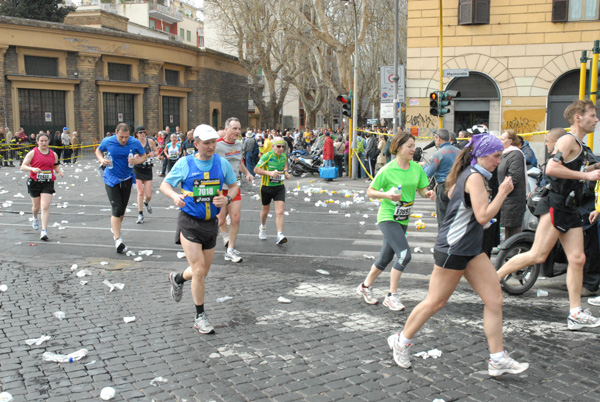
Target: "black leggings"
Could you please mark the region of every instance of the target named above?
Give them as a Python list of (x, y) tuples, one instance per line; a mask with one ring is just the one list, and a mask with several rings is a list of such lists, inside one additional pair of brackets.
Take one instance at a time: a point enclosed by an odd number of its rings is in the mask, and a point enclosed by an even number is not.
[(112, 216), (117, 217), (124, 216), (127, 206), (130, 197), (133, 179), (131, 178), (119, 183), (112, 187), (107, 184), (105, 186), (108, 197), (111, 204), (112, 212)]
[(408, 227), (394, 221), (383, 221), (378, 224), (379, 227), (384, 236), (382, 247), (378, 259), (374, 262), (375, 267), (383, 271), (392, 260), (395, 255), (399, 256), (392, 268), (403, 272), (405, 268), (411, 260), (411, 252), (405, 234)]

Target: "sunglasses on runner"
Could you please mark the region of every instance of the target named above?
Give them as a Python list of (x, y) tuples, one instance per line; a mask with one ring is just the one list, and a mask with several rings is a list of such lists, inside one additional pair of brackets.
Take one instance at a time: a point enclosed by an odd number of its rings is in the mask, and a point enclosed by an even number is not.
[(275, 145), (276, 148), (284, 148), (284, 146), (282, 145)]

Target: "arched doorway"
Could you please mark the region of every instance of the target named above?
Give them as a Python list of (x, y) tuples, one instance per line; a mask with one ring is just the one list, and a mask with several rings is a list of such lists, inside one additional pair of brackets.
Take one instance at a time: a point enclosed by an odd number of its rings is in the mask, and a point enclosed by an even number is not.
[[(565, 128), (570, 126), (563, 115), (564, 111), (568, 105), (579, 98), (580, 70), (572, 70), (565, 73), (556, 80), (550, 89), (548, 96), (547, 129), (559, 127)], [(589, 92), (589, 71), (588, 73), (588, 81), (586, 85), (586, 92)]]
[[(566, 128), (570, 126), (568, 122), (564, 117), (564, 111), (568, 105), (579, 98), (579, 92), (580, 70), (571, 70), (560, 76), (554, 83), (550, 89), (548, 96), (547, 121), (546, 129), (550, 129), (559, 127)], [(595, 128), (593, 149), (597, 153), (600, 148), (600, 124), (597, 124)], [(590, 87), (590, 71), (588, 70), (586, 76), (586, 98), (589, 99)], [(598, 82), (597, 92), (600, 87), (600, 82)]]
[(212, 119), (211, 117), (212, 124), (211, 124), (215, 130), (219, 130), (219, 120), (220, 122), (219, 114), (220, 114), (218, 109), (213, 109), (212, 114)]
[(482, 73), (474, 72), (470, 72), (468, 77), (462, 77), (453, 79), (447, 86), (447, 90), (456, 90), (461, 92), (461, 97), (453, 100), (452, 112), (444, 117), (444, 127), (452, 127), (456, 133), (471, 127), (476, 124), (484, 124), (491, 129), (497, 129), (500, 125), (499, 113), (490, 115), (490, 110), (499, 110), (500, 104), (500, 95), (499, 90), (495, 82), (490, 78)]

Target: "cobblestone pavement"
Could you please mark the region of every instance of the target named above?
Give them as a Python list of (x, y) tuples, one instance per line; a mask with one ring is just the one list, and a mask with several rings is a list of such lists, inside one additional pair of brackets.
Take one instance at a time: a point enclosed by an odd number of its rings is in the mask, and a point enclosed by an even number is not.
[[(80, 260), (77, 270), (71, 270), (71, 264), (52, 264), (15, 258), (2, 261), (0, 275), (8, 290), (1, 294), (0, 388), (20, 400), (74, 401), (97, 400), (102, 387), (113, 386), (117, 393), (115, 400), (195, 401), (324, 400), (354, 399), (359, 400), (488, 400), (535, 401), (561, 400), (596, 401), (600, 399), (595, 357), (599, 354), (598, 331), (566, 331), (566, 293), (555, 289), (548, 298), (536, 298), (534, 294), (505, 300), (506, 348), (515, 351), (516, 358), (531, 362), (531, 368), (521, 375), (489, 378), (486, 371), (487, 350), (481, 327), (481, 303), (465, 283), (442, 311), (430, 321), (415, 339), (414, 353), (437, 348), (443, 353), (439, 359), (414, 359), (411, 371), (394, 365), (385, 337), (404, 323), (407, 313), (393, 313), (380, 305), (368, 306), (353, 292), (363, 273), (345, 272), (343, 268), (314, 263), (313, 268), (329, 269), (330, 275), (299, 273), (287, 268), (282, 258), (280, 270), (260, 269), (247, 270), (243, 265), (215, 265), (208, 280), (207, 311), (218, 333), (204, 337), (193, 331), (193, 305), (188, 287), (180, 305), (169, 298), (166, 267), (156, 261), (134, 266), (109, 260), (107, 266), (94, 259)], [(407, 275), (402, 293), (409, 310), (426, 295), (427, 278)], [(42, 352), (70, 353), (82, 348), (89, 349), (89, 355), (77, 362), (60, 364), (42, 361)], [(38, 346), (27, 346), (25, 340), (48, 334), (53, 338)], [(125, 284), (124, 289), (110, 292), (103, 280)], [(169, 381), (153, 387), (149, 381), (159, 376)], [(87, 268), (92, 274), (79, 279), (75, 273)], [(61, 322), (52, 315), (59, 310), (67, 315)], [(279, 295), (292, 300), (291, 304), (277, 303)], [(215, 303), (216, 297), (233, 296), (227, 302)], [(136, 316), (135, 322), (123, 323), (124, 316)]]

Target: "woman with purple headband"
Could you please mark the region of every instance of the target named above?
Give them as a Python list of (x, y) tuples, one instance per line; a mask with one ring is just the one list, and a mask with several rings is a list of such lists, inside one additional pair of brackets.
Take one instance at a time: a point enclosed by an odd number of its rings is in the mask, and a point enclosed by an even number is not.
[(499, 139), (489, 134), (479, 134), (474, 136), (458, 156), (445, 184), (450, 197), (447, 213), (439, 232), (434, 248), (434, 269), (431, 275), (428, 294), (425, 300), (416, 306), (406, 321), (403, 331), (388, 338), (388, 343), (393, 352), (394, 361), (401, 367), (408, 369), (411, 365), (408, 351), (412, 344), (412, 338), (421, 327), (438, 311), (445, 305), (463, 276), (484, 302), (483, 327), (488, 343), (490, 354), (488, 365), (488, 373), (492, 376), (521, 373), (530, 366), (526, 363), (519, 363), (513, 359), (504, 351), (502, 331), (502, 293), (495, 269), (488, 256), (481, 251), (483, 231), (500, 209), (507, 196), (513, 189), (512, 178), (507, 176), (500, 186), (496, 197), (491, 201), (487, 182), (501, 161), (503, 146)]

